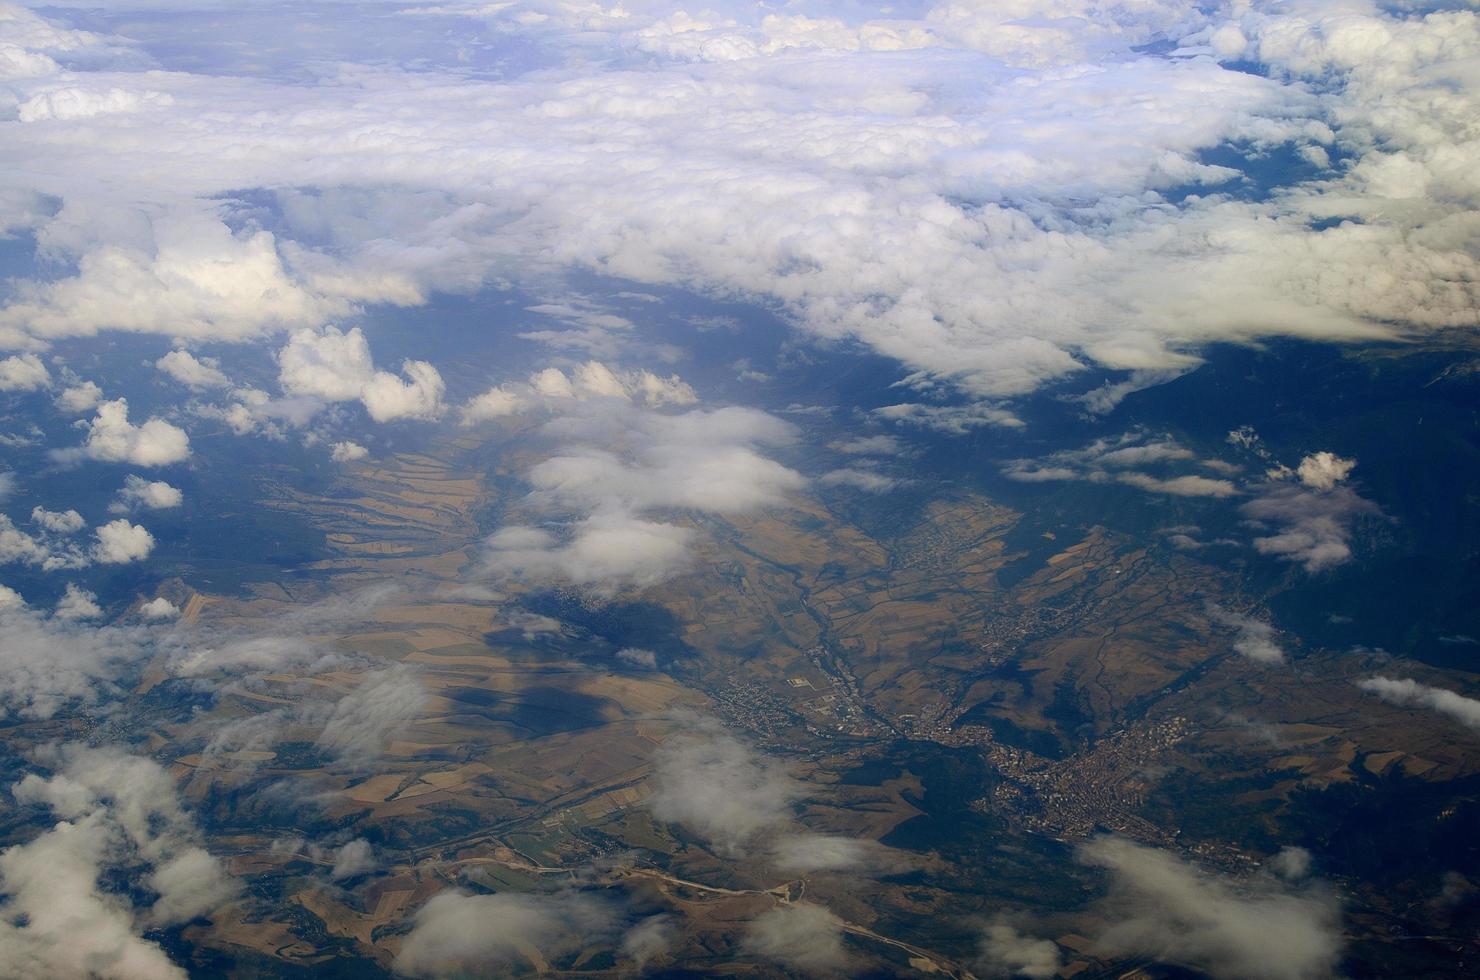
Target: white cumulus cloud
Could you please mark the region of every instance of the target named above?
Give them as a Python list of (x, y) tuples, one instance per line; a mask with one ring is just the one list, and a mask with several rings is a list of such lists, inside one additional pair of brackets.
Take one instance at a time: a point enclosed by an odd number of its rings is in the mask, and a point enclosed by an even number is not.
[(125, 564), (145, 559), (154, 548), (155, 539), (145, 527), (133, 524), (125, 519), (119, 518), (97, 527), (94, 532), (96, 539), (91, 551), (94, 560), (103, 564)]
[(180, 612), (179, 607), (165, 597), (159, 596), (140, 605), (139, 612), (145, 619), (153, 621), (169, 620), (177, 617)]
[(44, 363), (35, 354), (21, 354), (0, 359), (0, 391), (30, 391), (49, 386), (51, 382), (50, 374)]
[(83, 414), (95, 408), (103, 400), (102, 389), (93, 381), (83, 381), (65, 388), (56, 399), (57, 406), (64, 411), (73, 414)]
[(53, 456), (62, 461), (89, 459), (107, 462), (124, 462), (143, 467), (161, 466), (183, 461), (190, 456), (189, 438), (183, 430), (169, 422), (158, 418), (150, 418), (138, 426), (129, 421), (127, 400), (121, 398), (99, 404), (94, 420), (80, 424), (87, 430), (87, 436), (81, 448), (53, 451)]
[(1318, 490), (1330, 490), (1345, 480), (1356, 464), (1356, 460), (1343, 458), (1327, 451), (1321, 451), (1304, 457), (1297, 468), (1296, 473), (1301, 483)]
[(62, 596), (58, 601), (53, 611), (53, 615), (57, 620), (74, 621), (96, 619), (102, 615), (102, 609), (98, 604), (96, 594), (79, 587), (74, 583), (68, 583)]
[(403, 418), (429, 420), (442, 414), (445, 384), (436, 368), (428, 362), (408, 359), (402, 363), (402, 376), (375, 369), (368, 342), (358, 327), (343, 331), (328, 327), (321, 331), (301, 330), (294, 333), (287, 344), (278, 352), (279, 382), (286, 394), (319, 398), (329, 402), (360, 400), (373, 420), (382, 422)]
[(331, 447), (330, 459), (334, 462), (353, 462), (367, 458), (369, 454), (368, 448), (351, 441), (341, 441), (334, 443)]
[(83, 529), (86, 525), (85, 519), (75, 510), (70, 509), (64, 512), (50, 511), (38, 506), (32, 509), (31, 517), (32, 521), (44, 530), (60, 534), (70, 534)]
[(198, 359), (188, 351), (178, 349), (169, 352), (155, 362), (155, 367), (184, 385), (194, 390), (202, 390), (219, 387), (226, 387), (231, 384), (230, 379), (220, 370), (219, 361), (212, 358)]
[(179, 507), (183, 501), (183, 493), (177, 488), (164, 481), (150, 481), (133, 474), (129, 474), (114, 500), (109, 506), (110, 513), (128, 513), (138, 509), (159, 510)]

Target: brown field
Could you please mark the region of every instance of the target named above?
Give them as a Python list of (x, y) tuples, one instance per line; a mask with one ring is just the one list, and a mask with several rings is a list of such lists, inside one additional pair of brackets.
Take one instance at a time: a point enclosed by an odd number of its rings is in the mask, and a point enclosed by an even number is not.
[[(756, 964), (734, 958), (739, 927), (764, 908), (811, 896), (843, 917), (858, 961), (927, 975), (959, 972), (960, 963), (873, 931), (883, 915), (937, 916), (946, 892), (828, 873), (790, 881), (764, 862), (717, 855), (677, 835), (648, 812), (654, 748), (679, 728), (682, 711), (716, 715), (760, 745), (779, 747), (806, 790), (795, 817), (807, 830), (878, 842), (921, 813), (922, 779), (908, 769), (869, 786), (842, 783), (839, 775), (907, 740), (980, 753), (1003, 779), (996, 796), (972, 804), (1028, 832), (1072, 839), (1092, 816), (1145, 841), (1187, 847), (1213, 843), (1177, 839), (1169, 815), (1150, 805), (1161, 770), (1258, 782), (1235, 803), (1265, 813), (1299, 791), (1397, 771), (1436, 780), (1476, 773), (1480, 760), (1439, 726), (1411, 724), (1410, 714), (1364, 695), (1352, 682), (1375, 667), (1356, 655), (1304, 650), (1298, 668), (1273, 670), (1237, 657), (1208, 603), (1250, 609), (1210, 568), (1090, 527), (1007, 586), (1005, 571), (1025, 554), (1007, 543), (1020, 515), (975, 495), (947, 497), (877, 538), (838, 518), (815, 499), (742, 518), (682, 517), (696, 532), (694, 569), (635, 598), (665, 609), (690, 657), (672, 673), (612, 671), (606, 643), (570, 629), (523, 637), (519, 585), (468, 592), (481, 532), (473, 515), (501, 493), (479, 469), (417, 453), (349, 468), (335, 496), (311, 497), (277, 486), (271, 503), (311, 521), (335, 553), (300, 581), (263, 583), (240, 597), (189, 595), (183, 616), (207, 626), (263, 628), (368, 585), (402, 585), (373, 606), (306, 623), (302, 630), (353, 661), (342, 669), (276, 673), (220, 699), (208, 715), (157, 727), (150, 747), (172, 757), (184, 794), (199, 805), (289, 776), (330, 821), (376, 837), (392, 865), (350, 889), (331, 887), (299, 856), (274, 851), (272, 833), (214, 840), (239, 874), (280, 876), (292, 905), (364, 955), (388, 964), (415, 908), (443, 887), (536, 888), (597, 864), (596, 881), (655, 897), (682, 924), (678, 958), (715, 975), (765, 975)], [(280, 743), (313, 743), (314, 726), (286, 724), (275, 746), (209, 754), (202, 746), (212, 730), (354, 690), (365, 668), (393, 663), (415, 668), (428, 696), (418, 715), (388, 735), (372, 772), (345, 767), (296, 768)], [(310, 965), (319, 954), (281, 910), (244, 900), (234, 914), (189, 935), (204, 944)], [(1011, 807), (1023, 788), (1098, 801), (1091, 815), (1068, 807), (1020, 818)], [(940, 854), (879, 847), (878, 860), (898, 870), (943, 868)], [(517, 472), (532, 459), (513, 450), (499, 460), (504, 473)], [(482, 447), (465, 438), (444, 450), (451, 461)], [(166, 678), (160, 661), (142, 679), (141, 696)], [(1084, 949), (1062, 975), (1088, 970), (1092, 956)], [(523, 952), (537, 970), (547, 965), (536, 947)]]

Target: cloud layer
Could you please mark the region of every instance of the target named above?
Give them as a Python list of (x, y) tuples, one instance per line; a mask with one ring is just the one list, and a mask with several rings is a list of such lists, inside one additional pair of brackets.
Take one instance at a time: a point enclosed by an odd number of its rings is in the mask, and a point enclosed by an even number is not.
[[(138, 71), (151, 42), (104, 38), (13, 7), (5, 65), (15, 115), (3, 123), (0, 192), (29, 204), (15, 218), (75, 271), (19, 284), (0, 312), (0, 343), (19, 348), (112, 328), (218, 341), (325, 328), (363, 303), (417, 304), (436, 290), (467, 290), (497, 277), (583, 268), (653, 284), (682, 284), (766, 299), (819, 339), (855, 338), (908, 366), (920, 383), (943, 380), (984, 398), (1018, 395), (1093, 364), (1149, 376), (1186, 369), (1207, 342), (1285, 335), (1344, 340), (1417, 334), (1476, 325), (1477, 109), (1467, 67), (1480, 48), (1473, 11), (1395, 12), (1370, 2), (1201, 5), (1071, 0), (1049, 4), (934, 4), (912, 19), (851, 5), (846, 14), (814, 17), (725, 3), (700, 14), (669, 4), (642, 4), (620, 16), (559, 3), (437, 4), (434, 14), (532, 45), (550, 70), (480, 75), (433, 62), (411, 71), (384, 64), (372, 37), (323, 80), (290, 73)], [(401, 376), (372, 372), (334, 381), (380, 418), (433, 415), (438, 393), (428, 370), (410, 361)], [(266, 187), (270, 208), (236, 206), (228, 195)], [(202, 385), (216, 379), (179, 358), (171, 363)], [(29, 385), (35, 367), (17, 361), (4, 372)], [(1287, 160), (1272, 189), (1261, 157)]]

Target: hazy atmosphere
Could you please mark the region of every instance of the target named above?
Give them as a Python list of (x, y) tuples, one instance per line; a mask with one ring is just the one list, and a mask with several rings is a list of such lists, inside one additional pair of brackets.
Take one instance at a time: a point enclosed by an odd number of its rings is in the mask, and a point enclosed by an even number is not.
[(1473, 976), (1480, 954), (1480, 15), (1473, 0), (1031, 0), (713, 3), (0, 0), (0, 978), (901, 977), (1228, 980)]

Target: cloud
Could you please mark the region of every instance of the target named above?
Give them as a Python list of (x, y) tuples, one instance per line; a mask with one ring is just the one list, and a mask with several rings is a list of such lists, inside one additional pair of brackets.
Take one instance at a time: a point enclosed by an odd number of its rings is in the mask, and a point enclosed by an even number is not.
[(505, 386), (496, 386), (472, 398), (459, 409), (460, 424), (468, 426), (485, 421), (521, 414), (528, 408), (525, 397)]
[(76, 449), (54, 450), (52, 456), (62, 462), (86, 459), (108, 462), (124, 462), (143, 467), (157, 467), (182, 461), (190, 456), (189, 438), (183, 430), (164, 420), (152, 417), (138, 427), (129, 421), (127, 401), (121, 398), (99, 404), (93, 421), (80, 423), (88, 432), (84, 445)]
[(126, 564), (145, 559), (154, 548), (155, 540), (147, 529), (121, 518), (97, 527), (94, 532), (96, 540), (90, 552), (92, 559), (103, 564)]
[(891, 457), (901, 455), (905, 450), (904, 444), (896, 437), (889, 435), (874, 435), (876, 436), (859, 437), (831, 444), (831, 448), (848, 455), (881, 456)]
[(325, 406), (323, 401), (311, 396), (297, 395), (274, 399), (267, 392), (252, 388), (235, 388), (228, 394), (232, 402), (225, 406), (194, 403), (189, 407), (196, 416), (223, 421), (235, 435), (242, 436), (256, 433), (275, 439), (285, 439), (285, 428), (304, 428)]
[(388, 372), (375, 370), (368, 343), (358, 327), (342, 332), (332, 327), (320, 331), (298, 330), (278, 353), (279, 382), (286, 394), (335, 401), (360, 400), (373, 421), (381, 422), (404, 419), (433, 420), (442, 414), (445, 384), (436, 368), (426, 361), (404, 360), (402, 366), (403, 378)]
[(664, 378), (646, 370), (624, 373), (619, 379), (628, 397), (652, 407), (693, 405), (699, 401), (698, 396), (692, 387), (675, 375)]
[(169, 669), (174, 676), (187, 677), (219, 676), (228, 672), (251, 673), (268, 673), (290, 667), (300, 667), (311, 673), (316, 672), (313, 668), (320, 665), (343, 665), (345, 659), (326, 652), (317, 645), (301, 637), (269, 634), (263, 635), (230, 636), (217, 639), (207, 635), (194, 637), (189, 647), (170, 651)]
[(41, 77), (61, 71), (55, 60), (39, 52), (27, 51), (13, 43), (0, 46), (0, 77), (11, 78)]
[(343, 845), (334, 851), (330, 877), (336, 881), (359, 876), (377, 870), (380, 864), (369, 841), (362, 838), (358, 838)]
[(785, 505), (788, 495), (806, 484), (800, 474), (761, 454), (759, 446), (786, 446), (796, 437), (793, 426), (763, 412), (740, 408), (665, 414), (619, 404), (579, 407), (546, 423), (541, 432), (560, 442), (555, 454), (532, 466), (527, 476), (532, 506), (567, 519), (554, 530), (523, 525), (505, 527), (486, 540), (484, 567), (488, 572), (536, 581), (556, 580), (608, 592), (618, 588), (651, 586), (684, 569), (688, 565), (691, 529), (651, 519), (646, 514), (681, 509), (723, 514), (746, 513), (765, 507)]
[(26, 424), (26, 432), (0, 432), (0, 446), (11, 449), (19, 449), (35, 445), (40, 442), (43, 434), (39, 426), (33, 422)]
[(1301, 564), (1308, 573), (1316, 573), (1347, 562), (1353, 557), (1350, 542), (1353, 525), (1358, 518), (1379, 516), (1381, 512), (1377, 505), (1346, 487), (1336, 487), (1330, 490), (1311, 490), (1303, 487), (1281, 486), (1276, 483), (1258, 497), (1242, 505), (1241, 510), (1245, 516), (1259, 523), (1277, 525), (1277, 533), (1256, 537), (1253, 543), (1258, 552)]
[(235, 882), (230, 879), (218, 860), (201, 846), (186, 847), (159, 864), (146, 879), (147, 886), (160, 896), (150, 909), (150, 924), (163, 925), (186, 922), (210, 912), (232, 896), (237, 890)]
[(1271, 867), (1280, 877), (1288, 881), (1298, 881), (1308, 876), (1312, 863), (1312, 855), (1307, 849), (1295, 846), (1285, 846), (1270, 860)]
[(93, 381), (83, 381), (77, 384), (64, 388), (55, 401), (60, 410), (73, 414), (82, 414), (93, 410), (102, 400), (102, 389)]
[(50, 374), (45, 365), (36, 355), (27, 353), (0, 359), (0, 392), (21, 391), (31, 391), (47, 387), (51, 384)]
[(0, 563), (18, 563), (39, 564), (47, 558), (49, 553), (46, 547), (35, 538), (18, 529), (7, 515), (0, 514)]
[(822, 871), (829, 872), (853, 871), (878, 867), (879, 863), (874, 846), (869, 842), (843, 836), (805, 833), (779, 835), (774, 841), (773, 860), (777, 868), (788, 873), (805, 874)]
[(588, 361), (572, 371), (572, 386), (575, 397), (607, 397), (638, 402), (651, 407), (694, 405), (698, 400), (694, 389), (675, 375), (663, 378), (647, 370), (618, 372), (598, 361)]
[(634, 326), (633, 322), (604, 308), (602, 303), (580, 294), (564, 294), (559, 301), (542, 303), (527, 307), (527, 311), (553, 320), (560, 325), (556, 328), (520, 331), (519, 337), (551, 348), (582, 352), (592, 356), (615, 357), (630, 340)]
[[(156, 944), (140, 935), (144, 930), (179, 924), (213, 911), (232, 898), (238, 889), (217, 860), (200, 846), (198, 831), (181, 805), (170, 775), (153, 761), (114, 750), (73, 744), (60, 747), (47, 760), (56, 770), (49, 778), (30, 773), (11, 789), (18, 803), (46, 806), (60, 822), (39, 837), (0, 852), (0, 889), (8, 898), (8, 914), (0, 926), (0, 972), (8, 975), (101, 976), (124, 978), (185, 977)], [(101, 888), (104, 874), (138, 873), (140, 863), (146, 870), (132, 896)], [(146, 907), (139, 892), (155, 896)]]
[(565, 541), (541, 529), (512, 525), (492, 534), (485, 542), (485, 568), (494, 573), (537, 582), (554, 580), (606, 590), (627, 587), (643, 588), (655, 585), (688, 566), (689, 560), (688, 546), (693, 533), (689, 529), (647, 520), (620, 513), (594, 515), (572, 526)]
[(653, 651), (645, 649), (628, 647), (617, 651), (616, 658), (621, 662), (635, 668), (643, 670), (656, 670), (658, 665), (656, 655)]
[(1120, 405), (1128, 396), (1176, 379), (1186, 373), (1188, 365), (1169, 369), (1132, 370), (1127, 378), (1116, 381), (1108, 381), (1097, 388), (1082, 395), (1072, 396), (1068, 400), (1083, 405), (1087, 416), (1107, 415)]
[(374, 847), (366, 838), (355, 838), (335, 847), (328, 847), (298, 837), (282, 837), (272, 842), (271, 851), (276, 854), (297, 856), (302, 855), (316, 863), (328, 866), (328, 876), (331, 881), (340, 881), (373, 873), (383, 867)]
[[(1073, 2), (1054, 4), (944, 4), (887, 18), (811, 16), (748, 8), (698, 16), (654, 6), (610, 16), (561, 7), (446, 5), (441, 14), (550, 53), (551, 72), (467, 73), (452, 52), (396, 68), (368, 22), (354, 51), (308, 49), (305, 60), (353, 64), (341, 86), (300, 80), (291, 53), (253, 59), (215, 47), (233, 72), (149, 72), (149, 42), (128, 48), (134, 62), (95, 60), (58, 77), (57, 51), (15, 40), (5, 55), (28, 138), (10, 141), (0, 161), (13, 192), (61, 199), (60, 210), (27, 209), (39, 241), (78, 270), (57, 281), (25, 282), (0, 318), (0, 332), (17, 347), (109, 328), (236, 340), (332, 322), (368, 302), (418, 303), (432, 292), (569, 269), (762, 301), (823, 342), (854, 340), (905, 365), (916, 384), (950, 384), (988, 400), (1023, 394), (1094, 365), (1145, 377), (1187, 369), (1207, 344), (1284, 334), (1332, 341), (1415, 335), (1476, 324), (1475, 261), (1465, 230), (1479, 198), (1467, 128), (1476, 106), (1464, 69), (1478, 47), (1473, 12), (1392, 10), (1298, 2), (1274, 8)], [(1251, 179), (1276, 149), (1304, 161), (1268, 195)], [(246, 219), (227, 195), (269, 187), (271, 232)], [(609, 335), (631, 330), (569, 302), (556, 315)], [(1232, 149), (1249, 159), (1213, 165), (1207, 151)]]
[(161, 596), (143, 603), (139, 608), (140, 615), (147, 620), (158, 621), (176, 618), (180, 612), (180, 608), (166, 598)]
[[(95, 596), (72, 585), (52, 618), (20, 602), (0, 605), (0, 635), (6, 636), (4, 669), (0, 671), (0, 704), (9, 714), (46, 719), (68, 705), (94, 705), (115, 694), (152, 658), (169, 677), (191, 679), (194, 689), (253, 691), (262, 675), (291, 671), (302, 676), (351, 674), (347, 691), (343, 679), (305, 685), (301, 699), (250, 731), (227, 731), (232, 726), (212, 726), (205, 736), (225, 746), (244, 738), (272, 741), (286, 724), (298, 724), (321, 733), (323, 751), (352, 767), (373, 759), (406, 722), (415, 718), (426, 694), (412, 669), (399, 665), (389, 666), (312, 639), (362, 626), (377, 606), (396, 592), (388, 588), (368, 589), (299, 607), (274, 619), (274, 633), (228, 625), (191, 625), (161, 631), (146, 625), (89, 627), (75, 620), (102, 615)], [(167, 611), (157, 599), (138, 610), (147, 623), (150, 610)]]
[(429, 420), (439, 417), (443, 410), (442, 402), (445, 386), (436, 368), (426, 361), (406, 360), (401, 364), (406, 380), (386, 372), (377, 372), (363, 390), (362, 400), (371, 418), (379, 423), (402, 418)]
[[(1036, 460), (1024, 459), (1012, 460), (1002, 467), (1004, 475), (1018, 482), (1049, 482), (1063, 480), (1080, 480), (1099, 483), (1118, 482), (1149, 492), (1175, 496), (1222, 498), (1240, 494), (1239, 487), (1227, 480), (1210, 478), (1195, 474), (1167, 474), (1168, 467), (1184, 466), (1195, 461), (1203, 465), (1214, 461), (1197, 461), (1196, 453), (1167, 436), (1155, 437), (1141, 431), (1131, 431), (1117, 437), (1098, 439), (1079, 449), (1058, 451)], [(1145, 467), (1154, 468), (1165, 475), (1142, 472)]]
[(1062, 961), (1058, 947), (1050, 941), (1025, 935), (1006, 922), (998, 921), (987, 926), (983, 931), (976, 968), (986, 977), (1019, 977), (1031, 980), (1046, 980), (1058, 975)]
[[(504, 618), (510, 628), (519, 630), (525, 642), (533, 642), (543, 636), (560, 635), (564, 628), (560, 620), (521, 610), (514, 610), (506, 613)], [(483, 599), (498, 597), (498, 593), (487, 590), (483, 590), (488, 594), (476, 596)]]
[(39, 567), (46, 571), (81, 568), (89, 564), (89, 556), (83, 552), (73, 543), (60, 536), (43, 526), (39, 536), (29, 534), (19, 529), (7, 515), (0, 514), (0, 564), (19, 563)]
[(271, 631), (247, 630), (224, 626), (199, 625), (188, 633), (172, 638), (166, 652), (165, 670), (178, 677), (216, 678), (225, 681), (249, 675), (276, 673), (291, 669), (308, 675), (348, 667), (365, 667), (365, 659), (337, 651), (311, 638), (338, 631), (346, 632), (373, 620), (375, 610), (400, 592), (389, 583), (336, 595), (332, 598), (301, 605), (276, 617)]
[(1468, 727), (1480, 730), (1480, 700), (1466, 697), (1444, 689), (1426, 685), (1412, 679), (1397, 679), (1378, 676), (1357, 681), (1358, 687), (1395, 705), (1424, 708), (1446, 715)]
[(102, 818), (62, 823), (26, 845), (13, 846), (0, 854), (0, 887), (9, 899), (9, 917), (0, 923), (0, 971), (7, 975), (100, 976), (127, 978), (186, 978), (186, 971), (174, 965), (158, 945), (141, 937), (131, 909), (99, 888), (98, 879), (109, 842)]
[(798, 784), (780, 768), (712, 724), (701, 726), (697, 731), (676, 735), (662, 746), (655, 760), (654, 791), (649, 804), (658, 819), (678, 824), (712, 844), (720, 853), (730, 856), (740, 855), (760, 832), (789, 818), (791, 801), (801, 794)]
[(86, 525), (85, 519), (75, 510), (69, 510), (62, 512), (50, 511), (38, 506), (32, 509), (31, 518), (34, 523), (46, 531), (59, 534), (70, 534), (83, 529)]
[(1159, 462), (1188, 460), (1195, 458), (1195, 453), (1167, 438), (1138, 445), (1126, 445), (1119, 448), (1108, 449), (1098, 455), (1097, 462), (1102, 465), (1113, 467), (1134, 467)]
[[(77, 259), (78, 275), (52, 282), (20, 282), (14, 300), (0, 312), (0, 340), (45, 339), (93, 335), (103, 330), (166, 334), (181, 338), (240, 341), (288, 326), (315, 323), (347, 308), (334, 298), (314, 295), (297, 283), (283, 265), (275, 237), (265, 230), (236, 234), (198, 205), (182, 206), (151, 222), (147, 240), (133, 235), (120, 241), (94, 240)], [(85, 114), (61, 121), (83, 126), (95, 125)], [(154, 126), (162, 120), (161, 111), (139, 115)], [(82, 197), (82, 187), (68, 189)]]
[(1263, 459), (1269, 459), (1269, 452), (1263, 445), (1262, 438), (1252, 426), (1244, 425), (1229, 431), (1225, 440), (1228, 444), (1253, 453)]
[(1256, 528), (1266, 529), (1269, 524), (1276, 525), (1277, 533), (1256, 537), (1253, 542), (1257, 551), (1301, 564), (1307, 572), (1316, 573), (1349, 561), (1352, 556), (1350, 541), (1355, 523), (1363, 517), (1381, 517), (1381, 508), (1343, 484), (1357, 463), (1324, 450), (1304, 456), (1295, 469), (1278, 462), (1262, 443), (1257, 433), (1247, 426), (1229, 433), (1228, 442), (1254, 454), (1268, 465), (1258, 496), (1240, 509)]
[(364, 765), (376, 759), (389, 741), (397, 737), (406, 724), (418, 716), (428, 697), (420, 679), (411, 668), (400, 664), (363, 674), (353, 692), (340, 699), (334, 707), (315, 743), (334, 755), (338, 761), (352, 765)]
[[(162, 649), (161, 667), (172, 677), (191, 678), (195, 689), (212, 689), (220, 696), (235, 695), (254, 712), (227, 722), (201, 726), (199, 733), (206, 743), (202, 753), (224, 767), (250, 771), (257, 763), (238, 754), (267, 750), (285, 740), (312, 742), (333, 767), (354, 772), (372, 765), (423, 711), (428, 696), (416, 669), (342, 651), (318, 638), (364, 627), (373, 609), (393, 593), (383, 589), (306, 605), (278, 618), (274, 633), (230, 627), (193, 625), (152, 632), (150, 639)], [(289, 672), (302, 680), (287, 683), (280, 675)]]
[(531, 469), (528, 479), (542, 497), (558, 504), (601, 508), (612, 504), (634, 511), (674, 508), (737, 514), (785, 504), (787, 493), (800, 489), (805, 482), (797, 473), (745, 446), (660, 442), (649, 448), (635, 465), (622, 460), (617, 455), (594, 448), (584, 448), (545, 460)]
[(530, 376), (529, 385), (534, 394), (547, 398), (561, 398), (574, 399), (578, 395), (571, 380), (565, 373), (550, 366)]
[(367, 458), (369, 454), (368, 448), (351, 441), (342, 441), (332, 444), (330, 457), (332, 462), (353, 462)]
[(506, 973), (526, 959), (526, 950), (536, 950), (547, 963), (587, 945), (612, 938), (616, 931), (616, 915), (603, 901), (575, 892), (550, 895), (506, 893), (478, 895), (446, 890), (432, 897), (415, 914), (413, 927), (393, 965), (397, 971), (413, 977), (443, 977), (461, 975), (496, 975)]
[(154, 510), (172, 509), (181, 505), (183, 501), (182, 491), (163, 481), (149, 481), (133, 474), (128, 474), (115, 499), (109, 506), (109, 511), (113, 513), (130, 513), (139, 509)]
[(589, 443), (619, 438), (634, 445), (631, 461), (591, 444), (551, 457), (532, 468), (528, 479), (543, 498), (556, 503), (600, 509), (618, 507), (632, 511), (683, 508), (720, 513), (742, 513), (785, 503), (787, 494), (801, 488), (805, 482), (799, 474), (757, 452), (757, 445), (785, 446), (795, 439), (795, 430), (785, 422), (753, 409), (727, 408), (673, 415), (639, 412), (626, 417), (614, 432), (611, 418), (567, 419), (555, 431)]
[(495, 386), (469, 400), (460, 409), (461, 424), (466, 425), (525, 413), (537, 407), (559, 410), (561, 401), (585, 402), (605, 398), (654, 408), (687, 406), (697, 403), (698, 397), (693, 388), (676, 375), (662, 377), (648, 370), (618, 370), (592, 359), (574, 368), (569, 375), (555, 367), (548, 367), (530, 376), (527, 383)]
[(870, 493), (885, 493), (899, 485), (900, 480), (870, 470), (854, 467), (848, 467), (829, 471), (818, 478), (818, 483), (824, 486), (844, 486)]
[(1274, 664), (1285, 663), (1285, 653), (1276, 641), (1274, 628), (1268, 623), (1250, 616), (1238, 614), (1211, 604), (1208, 608), (1209, 615), (1218, 623), (1233, 628), (1237, 631), (1232, 648), (1242, 656), (1257, 663)]
[(548, 397), (577, 399), (582, 400), (605, 398), (633, 401), (652, 407), (691, 405), (699, 401), (694, 389), (675, 375), (663, 378), (647, 370), (617, 371), (598, 361), (591, 360), (574, 368), (569, 376), (555, 367), (547, 368), (530, 378), (530, 387), (535, 393)]
[(342, 332), (332, 327), (321, 331), (303, 330), (296, 331), (277, 353), (280, 385), (287, 394), (317, 397), (329, 401), (341, 401), (358, 399), (364, 387), (371, 381), (375, 371), (368, 343), (358, 327)]
[(649, 916), (640, 921), (624, 934), (620, 949), (622, 954), (633, 961), (634, 965), (639, 971), (644, 970), (649, 963), (666, 955), (676, 938), (677, 930), (669, 916), (660, 914)]
[(1111, 920), (1097, 942), (1104, 951), (1118, 955), (1133, 955), (1186, 964), (1229, 980), (1311, 980), (1333, 974), (1342, 950), (1339, 906), (1327, 892), (1312, 887), (1296, 890), (1269, 877), (1238, 882), (1207, 874), (1168, 853), (1115, 837), (1100, 837), (1080, 846), (1082, 860), (1110, 871), (1112, 887), (1102, 911)]
[(75, 583), (68, 583), (53, 612), (54, 618), (64, 621), (75, 621), (101, 618), (102, 610), (98, 603), (96, 594), (78, 587)]
[(915, 403), (902, 403), (873, 410), (873, 415), (885, 420), (958, 435), (962, 435), (979, 428), (993, 427), (1014, 429), (1023, 427), (1023, 423), (1009, 410), (989, 404), (981, 403), (958, 406), (944, 406)]
[(1163, 479), (1140, 473), (1123, 473), (1116, 476), (1118, 481), (1146, 491), (1176, 496), (1221, 498), (1235, 495), (1240, 492), (1234, 484), (1226, 480), (1203, 477), (1198, 475), (1185, 475)]
[(788, 874), (833, 873), (875, 873), (898, 866), (876, 842), (832, 834), (810, 832), (799, 826), (792, 814), (792, 806), (804, 789), (780, 764), (761, 755), (711, 721), (690, 718), (690, 727), (662, 744), (654, 759), (654, 791), (648, 803), (657, 819), (676, 824), (707, 842), (718, 854), (731, 858), (745, 857), (758, 848), (769, 852), (770, 863)]
[(1345, 480), (1356, 464), (1355, 459), (1344, 459), (1324, 450), (1304, 457), (1295, 471), (1301, 483), (1316, 490), (1328, 491)]
[(102, 92), (81, 88), (58, 88), (36, 94), (17, 108), (17, 118), (23, 123), (34, 123), (49, 120), (68, 120), (87, 119), (99, 115), (140, 111), (152, 105), (165, 106), (172, 104), (173, 99), (166, 94), (157, 92), (140, 93), (119, 88), (112, 88)]
[[(277, 744), (287, 738), (289, 731), (297, 727), (310, 727), (316, 722), (321, 723), (325, 713), (322, 701), (311, 701), (277, 707), (214, 724), (210, 727), (209, 736), (200, 752), (201, 757), (213, 766), (251, 770), (257, 767), (257, 756), (267, 753)], [(251, 692), (257, 686), (255, 677), (249, 677), (240, 682), (220, 684), (217, 690), (223, 693)]]
[(843, 971), (849, 960), (842, 943), (843, 922), (825, 907), (811, 903), (794, 903), (776, 907), (760, 914), (747, 927), (742, 947), (747, 954), (771, 960), (787, 968), (813, 974), (831, 974)]
[(231, 381), (220, 369), (218, 360), (211, 358), (198, 359), (188, 351), (176, 349), (166, 354), (155, 362), (156, 368), (192, 390), (202, 390), (218, 387), (230, 387)]

